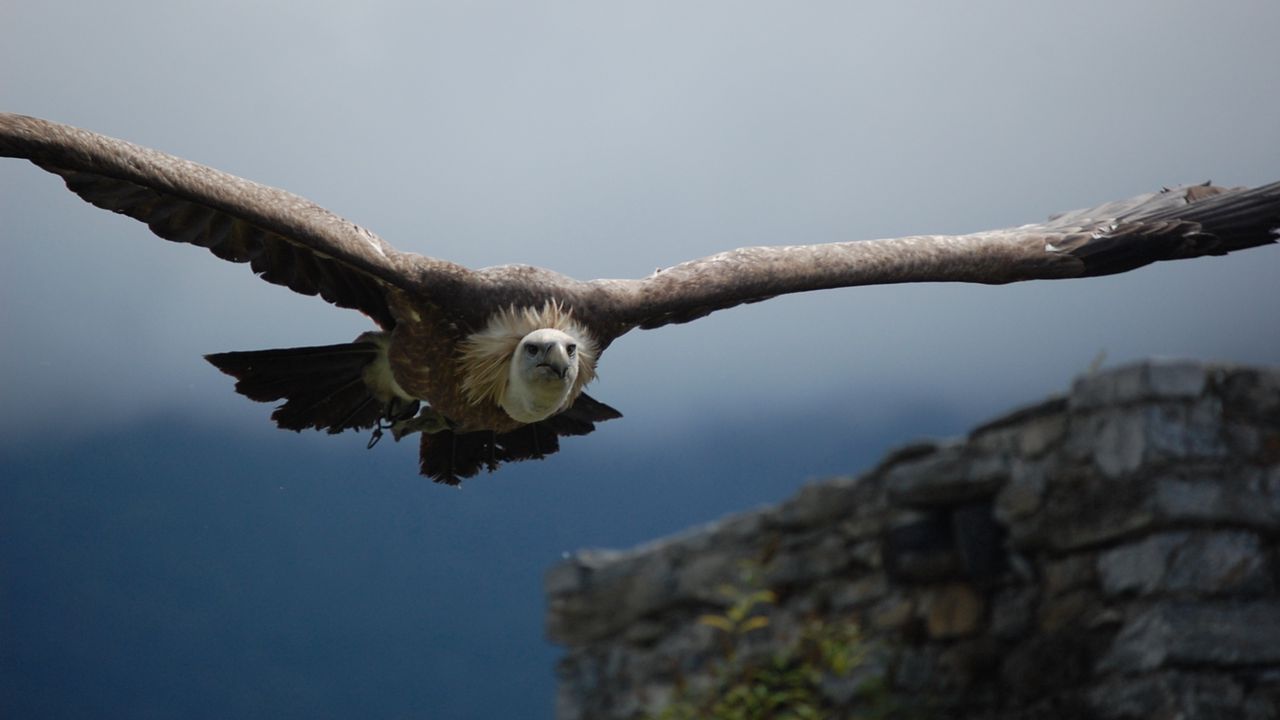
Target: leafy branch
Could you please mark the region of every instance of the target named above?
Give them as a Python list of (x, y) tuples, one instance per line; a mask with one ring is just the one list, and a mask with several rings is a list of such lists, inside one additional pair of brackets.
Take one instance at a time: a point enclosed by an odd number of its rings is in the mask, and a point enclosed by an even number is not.
[[(718, 631), (723, 647), (722, 656), (711, 667), (712, 684), (697, 692), (682, 682), (672, 701), (647, 720), (813, 720), (832, 717), (833, 708), (820, 690), (825, 678), (847, 676), (864, 661), (866, 650), (857, 624), (850, 620), (832, 621), (812, 617), (804, 623), (798, 636), (764, 661), (753, 660), (740, 650), (747, 636), (771, 625), (767, 613), (778, 603), (774, 591), (761, 587), (761, 572), (754, 564), (743, 564), (739, 584), (726, 584), (717, 591), (728, 603), (723, 613), (701, 615), (697, 621)], [(881, 716), (885, 708), (878, 706), (862, 717)], [(874, 705), (885, 706), (885, 699), (881, 697)]]

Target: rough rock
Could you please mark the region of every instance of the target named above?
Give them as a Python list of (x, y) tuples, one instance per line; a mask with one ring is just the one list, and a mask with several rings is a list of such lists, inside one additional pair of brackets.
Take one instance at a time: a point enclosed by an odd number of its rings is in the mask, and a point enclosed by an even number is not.
[(789, 501), (626, 551), (582, 551), (549, 570), (547, 635), (567, 648), (559, 667), (558, 720), (633, 720), (655, 712), (682, 688), (708, 687), (731, 639), (697, 618), (726, 608), (722, 585), (743, 583), (742, 563), (753, 563), (759, 583), (776, 591), (776, 599), (757, 608), (769, 623), (736, 639), (735, 653), (763, 661), (795, 639), (814, 617), (859, 622), (869, 658), (851, 677), (825, 677), (821, 684), (831, 718), (853, 717), (863, 683), (880, 682), (898, 708), (925, 708), (920, 716), (996, 720), (1052, 718), (1277, 718), (1280, 707), (1280, 370), (1155, 361), (1081, 377), (1068, 394), (1012, 411), (953, 441), (915, 443), (893, 452), (867, 474), (809, 485)]
[(1272, 589), (1271, 571), (1267, 552), (1259, 535), (1246, 531), (1178, 531), (1153, 534), (1139, 541), (1112, 548), (1098, 557), (1098, 571), (1103, 592), (1111, 594), (1134, 592), (1145, 594), (1173, 594), (1190, 591), (1207, 596), (1227, 593), (1246, 595), (1263, 593)]
[(1280, 600), (1269, 600), (1248, 602), (1161, 602), (1131, 619), (1118, 634), (1112, 647), (1099, 664), (1099, 670), (1126, 672), (1144, 671), (1173, 666), (1243, 666), (1280, 665)]

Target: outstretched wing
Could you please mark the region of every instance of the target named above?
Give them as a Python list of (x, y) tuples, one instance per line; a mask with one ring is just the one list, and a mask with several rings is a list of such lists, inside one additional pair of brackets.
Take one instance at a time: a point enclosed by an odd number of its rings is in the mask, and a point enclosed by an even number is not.
[(999, 284), (1026, 280), (1086, 277), (1124, 272), (1156, 261), (1214, 255), (1275, 242), (1280, 228), (1280, 182), (1252, 189), (1227, 189), (1206, 184), (1155, 193), (1090, 209), (1060, 214), (1041, 224), (956, 236), (923, 236), (811, 245), (743, 248), (680, 264), (640, 280), (600, 280), (590, 284), (598, 302), (608, 307), (611, 318), (619, 327), (651, 328), (694, 320), (714, 311), (783, 294), (846, 286), (947, 281)]
[(435, 273), (456, 275), (467, 271), (452, 264), (398, 252), (374, 234), (295, 195), (166, 154), (70, 126), (16, 114), (0, 113), (0, 156), (24, 158), (64, 179), (69, 189), (91, 204), (141, 220), (161, 238), (205, 247), (224, 260), (249, 264), (262, 278), (306, 295), (318, 295), (337, 306), (361, 310), (386, 328), (394, 324), (385, 299), (385, 286), (414, 287)]

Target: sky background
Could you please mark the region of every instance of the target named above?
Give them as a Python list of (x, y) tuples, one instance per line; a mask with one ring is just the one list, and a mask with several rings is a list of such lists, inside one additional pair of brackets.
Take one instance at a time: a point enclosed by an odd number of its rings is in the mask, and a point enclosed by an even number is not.
[[(0, 108), (54, 119), (143, 144), (300, 194), (375, 231), (396, 247), (477, 267), (521, 261), (581, 278), (628, 277), (732, 247), (970, 231), (1039, 221), (1049, 214), (1188, 182), (1254, 185), (1280, 179), (1280, 3), (1258, 2), (541, 3), (51, 2), (0, 5)], [(244, 555), (301, 569), (296, 585), (248, 584), (255, 598), (308, 597), (307, 583), (377, 561), (385, 587), (360, 576), (344, 587), (414, 597), (358, 614), (390, 613), (412, 625), (386, 632), (420, 648), (418, 705), (379, 705), (381, 716), (498, 717), (550, 717), (553, 650), (538, 640), (542, 573), (562, 552), (593, 545), (625, 545), (785, 496), (814, 475), (859, 470), (889, 447), (922, 434), (953, 434), (1010, 407), (1062, 389), (1101, 354), (1108, 366), (1152, 355), (1266, 364), (1280, 363), (1280, 251), (1270, 248), (1097, 279), (994, 287), (926, 285), (827, 291), (725, 311), (688, 325), (626, 335), (606, 352), (592, 394), (626, 414), (544, 462), (512, 466), (451, 492), (415, 478), (415, 444), (363, 449), (364, 437), (297, 436), (273, 430), (268, 407), (238, 397), (202, 353), (344, 342), (370, 327), (364, 316), (267, 284), (201, 250), (160, 241), (134, 221), (87, 206), (33, 165), (0, 161), (0, 466), (11, 524), (0, 529), (7, 588), (3, 630), (29, 632), (30, 648), (0, 656), (0, 687), (54, 716), (52, 698), (79, 693), (91, 709), (106, 655), (40, 638), (72, 617), (100, 616), (123, 632), (166, 626), (168, 615), (132, 604), (115, 613), (104, 598), (139, 578), (168, 589), (154, 547), (192, 536), (156, 517), (208, 522), (239, 538), (247, 507), (272, 539)], [(527, 651), (507, 692), (471, 692), (466, 672)], [(267, 689), (243, 706), (335, 712), (340, 702)], [(338, 625), (366, 598), (348, 592), (349, 603), (311, 608), (299, 637)], [(148, 558), (85, 585), (86, 552)], [(338, 683), (316, 667), (324, 652), (305, 652), (310, 670), (278, 661), (295, 688)], [(168, 500), (160, 488), (214, 486), (244, 491), (206, 504)], [(212, 592), (250, 571), (204, 572), (169, 558)], [(112, 708), (174, 710), (140, 685)], [(81, 652), (78, 672), (26, 676)], [(246, 653), (218, 646), (227, 668), (252, 666)], [(124, 545), (83, 529), (132, 528)], [(83, 530), (75, 543), (49, 517)], [(125, 502), (112, 483), (137, 487)]]

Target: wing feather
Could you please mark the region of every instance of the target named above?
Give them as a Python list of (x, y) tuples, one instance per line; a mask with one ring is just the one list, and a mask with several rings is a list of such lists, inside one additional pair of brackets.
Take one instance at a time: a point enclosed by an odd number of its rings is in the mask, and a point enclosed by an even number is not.
[(962, 282), (998, 284), (1037, 279), (1088, 277), (1128, 271), (1157, 261), (1214, 255), (1275, 242), (1280, 228), (1280, 182), (1251, 189), (1227, 189), (1207, 185), (1167, 190), (1089, 209), (1058, 214), (1045, 223), (958, 236), (936, 235), (809, 245), (742, 248), (676, 265), (639, 280), (602, 280), (589, 283), (598, 303), (608, 306), (618, 326), (647, 329), (694, 320), (715, 311), (784, 294), (848, 286), (924, 282)]
[(398, 252), (374, 234), (295, 195), (233, 176), (180, 158), (73, 127), (20, 115), (0, 113), (0, 155), (28, 159), (43, 169), (61, 176), (70, 190), (93, 205), (140, 220), (161, 238), (204, 247), (223, 260), (247, 264), (264, 279), (306, 295), (318, 295), (337, 306), (361, 310), (386, 328), (394, 324), (384, 293), (386, 285), (419, 291), (434, 278), (456, 278), (469, 272), (451, 263)]

